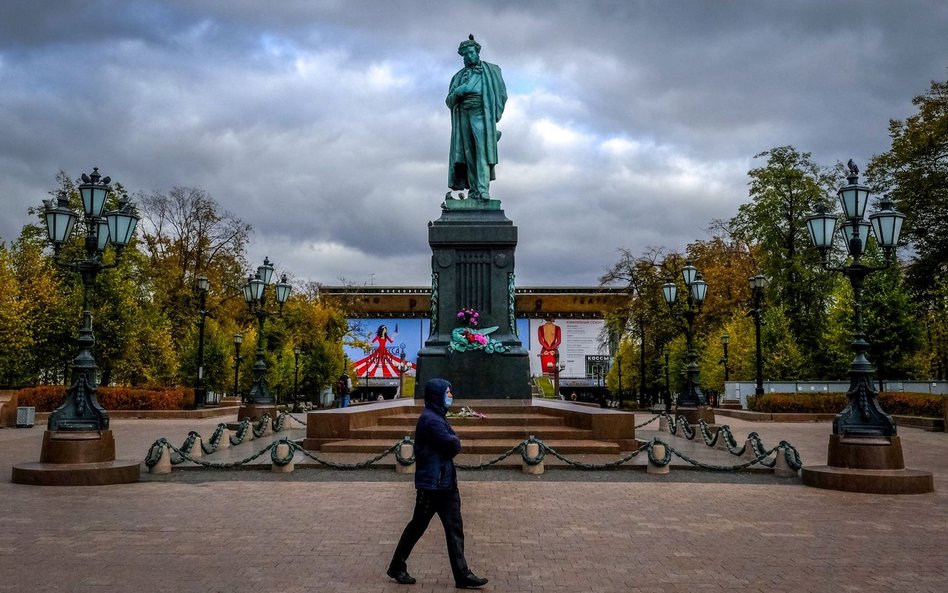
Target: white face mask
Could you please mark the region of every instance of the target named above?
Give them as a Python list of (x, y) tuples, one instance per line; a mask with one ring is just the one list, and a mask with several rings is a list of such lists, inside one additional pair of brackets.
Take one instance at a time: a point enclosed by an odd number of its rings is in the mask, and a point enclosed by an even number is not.
[(446, 407), (450, 407), (452, 405), (453, 401), (453, 395), (451, 392), (450, 388), (448, 388), (445, 393), (444, 396), (444, 404)]

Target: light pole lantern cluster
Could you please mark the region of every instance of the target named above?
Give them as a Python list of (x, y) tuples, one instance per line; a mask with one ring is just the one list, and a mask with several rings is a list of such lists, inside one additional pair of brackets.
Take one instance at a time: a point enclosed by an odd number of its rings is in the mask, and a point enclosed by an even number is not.
[[(255, 274), (248, 276), (247, 282), (243, 287), (244, 298), (251, 310), (256, 315), (258, 324), (256, 359), (253, 368), (252, 386), (248, 395), (248, 402), (252, 405), (272, 405), (276, 402), (269, 390), (266, 375), (267, 368), (264, 358), (264, 326), (266, 317), (274, 313), (266, 309), (266, 288), (270, 285), (275, 270), (267, 257), (263, 264), (259, 266)], [(290, 296), (291, 288), (284, 273), (274, 288), (275, 296), (280, 312), (283, 306)]]
[[(864, 219), (869, 196), (869, 187), (858, 184), (858, 169), (850, 159), (848, 183), (837, 192), (843, 211), (843, 221), (840, 228), (850, 259), (848, 265), (836, 267), (829, 264), (829, 253), (835, 243), (838, 215), (823, 208), (807, 218), (807, 225), (811, 240), (821, 254), (822, 264), (825, 269), (845, 274), (852, 285), (854, 301), (854, 338), (852, 346), (855, 355), (849, 373), (851, 382), (848, 394), (848, 406), (834, 418), (833, 429), (835, 435), (858, 437), (891, 436), (896, 434), (896, 428), (892, 418), (883, 411), (877, 400), (877, 394), (872, 385), (873, 368), (866, 357), (868, 349), (863, 323), (861, 298), (865, 279), (870, 273), (887, 268), (892, 262), (905, 216), (893, 209), (892, 201), (887, 197), (880, 201), (880, 210), (869, 216), (868, 223)], [(886, 258), (883, 266), (868, 266), (862, 263), (869, 238), (870, 227)]]
[[(67, 194), (60, 193), (55, 203), (45, 199), (43, 215), (49, 239), (53, 244), (56, 254), (56, 265), (80, 273), (83, 285), (83, 320), (78, 339), (79, 353), (73, 363), (71, 384), (64, 403), (51, 414), (48, 420), (48, 431), (73, 430), (107, 430), (109, 423), (108, 415), (97, 401), (96, 392), (97, 385), (96, 366), (92, 352), (95, 342), (92, 324), (91, 298), (97, 275), (103, 270), (116, 266), (121, 252), (132, 239), (139, 217), (133, 204), (125, 197), (119, 198), (117, 209), (105, 211), (105, 206), (111, 190), (109, 177), (102, 178), (96, 167), (90, 175), (82, 174), (79, 189), (83, 206), (83, 221), (85, 228), (85, 258), (76, 262), (64, 263), (59, 260), (60, 249), (69, 239), (80, 216), (69, 207)], [(116, 261), (107, 265), (102, 261), (105, 250), (110, 243), (116, 247)]]
[[(680, 314), (686, 321), (685, 329), (687, 345), (687, 368), (684, 391), (678, 396), (677, 405), (681, 407), (696, 407), (700, 405), (706, 405), (706, 399), (701, 390), (698, 377), (699, 373), (697, 362), (697, 355), (693, 342), (693, 327), (695, 319), (700, 311), (707, 293), (708, 285), (698, 270), (688, 261), (682, 270), (682, 275), (686, 290), (686, 296), (684, 306)], [(669, 279), (662, 287), (663, 295), (666, 302), (674, 313), (678, 292), (678, 285)]]

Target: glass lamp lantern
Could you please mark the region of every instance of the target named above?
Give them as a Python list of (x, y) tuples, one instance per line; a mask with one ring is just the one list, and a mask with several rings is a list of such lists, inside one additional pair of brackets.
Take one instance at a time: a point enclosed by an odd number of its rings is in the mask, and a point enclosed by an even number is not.
[(833, 238), (836, 230), (837, 218), (836, 214), (827, 212), (825, 207), (820, 206), (817, 210), (817, 212), (807, 217), (806, 222), (811, 240), (816, 248), (824, 252), (833, 246)]
[(44, 218), (49, 239), (56, 246), (62, 245), (71, 235), (75, 224), (78, 218), (75, 212), (68, 207), (68, 198), (65, 193), (59, 193), (55, 207), (51, 201), (47, 201), (44, 211)]
[(258, 277), (262, 280), (264, 287), (270, 284), (274, 272), (274, 268), (267, 257), (265, 257), (264, 262), (261, 266), (258, 267), (257, 272)]
[(877, 241), (882, 248), (889, 250), (893, 248), (897, 245), (905, 215), (894, 210), (892, 200), (887, 194), (879, 203), (880, 210), (869, 217), (870, 223), (872, 227)]
[(121, 248), (127, 246), (133, 235), (140, 217), (128, 200), (123, 199), (116, 210), (109, 211), (105, 215), (108, 224), (109, 234), (109, 240), (117, 246)]
[(682, 270), (682, 275), (686, 286), (690, 287), (697, 277), (698, 273), (697, 269), (692, 265), (690, 261), (687, 261), (686, 264)]
[(291, 290), (291, 285), (287, 282), (287, 278), (285, 274), (282, 274), (280, 281), (276, 285), (276, 297), (278, 304), (282, 306), (288, 300)]
[(665, 300), (668, 305), (672, 305), (675, 301), (677, 296), (677, 285), (673, 282), (669, 281), (664, 283), (662, 287), (663, 296)]
[(102, 216), (103, 209), (108, 195), (111, 189), (109, 184), (111, 180), (110, 177), (101, 178), (97, 167), (95, 167), (91, 175), (82, 174), (81, 178), (83, 182), (78, 188), (82, 199), (84, 210), (87, 216), (95, 218)]
[[(845, 240), (846, 247), (850, 256), (856, 257), (858, 255), (862, 255), (866, 251), (870, 234), (871, 225), (868, 221), (862, 220), (855, 221), (849, 220), (840, 225), (840, 230)], [(858, 249), (854, 249), (856, 246), (853, 241), (855, 235), (859, 240)], [(858, 228), (858, 232), (853, 231)]]
[(706, 296), (708, 285), (701, 275), (699, 272), (691, 285), (691, 293), (696, 303), (700, 306), (704, 301)]
[(838, 192), (838, 196), (845, 218), (852, 220), (861, 220), (864, 216), (868, 201), (869, 193), (869, 187), (857, 183), (858, 176), (851, 174), (848, 178), (849, 184), (841, 188)]

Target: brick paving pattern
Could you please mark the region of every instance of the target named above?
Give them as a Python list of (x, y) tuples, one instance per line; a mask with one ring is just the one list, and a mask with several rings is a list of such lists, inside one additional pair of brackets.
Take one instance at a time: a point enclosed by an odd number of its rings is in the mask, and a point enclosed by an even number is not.
[[(491, 579), (484, 591), (723, 592), (733, 593), (790, 591), (927, 592), (948, 591), (948, 435), (901, 428), (907, 466), (934, 472), (936, 493), (909, 497), (855, 494), (806, 488), (799, 480), (769, 478), (763, 483), (733, 483), (719, 475), (674, 468), (669, 476), (688, 474), (689, 482), (667, 480), (632, 469), (590, 474), (554, 468), (541, 477), (526, 477), (515, 470), (498, 470), (488, 474), (460, 473), (468, 559), (475, 572)], [(251, 593), (454, 591), (439, 523), (435, 520), (409, 560), (409, 571), (419, 579), (415, 586), (399, 586), (384, 576), (385, 567), (414, 501), (411, 477), (380, 468), (364, 481), (329, 470), (299, 470), (290, 476), (275, 476), (263, 471), (231, 472), (226, 480), (202, 479), (203, 471), (188, 472), (187, 480), (151, 478), (136, 484), (103, 487), (47, 488), (10, 484), (12, 464), (38, 460), (43, 428), (0, 430), (0, 592), (204, 592)], [(191, 429), (209, 437), (219, 419), (171, 420), (113, 420), (119, 458), (140, 459), (159, 435), (179, 445)], [(796, 445), (807, 464), (825, 464), (830, 423), (766, 424), (723, 418), (739, 439), (756, 430), (769, 448), (783, 438)], [(664, 435), (673, 446), (723, 460), (728, 454)], [(659, 434), (643, 428), (640, 439)]]

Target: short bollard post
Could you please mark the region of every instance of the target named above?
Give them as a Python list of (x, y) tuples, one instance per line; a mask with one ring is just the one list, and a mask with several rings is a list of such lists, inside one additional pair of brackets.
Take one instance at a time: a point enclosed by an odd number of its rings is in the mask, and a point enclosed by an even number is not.
[(659, 423), (659, 431), (665, 432), (669, 432), (669, 425), (667, 416), (661, 415)]
[(786, 447), (779, 447), (776, 454), (774, 469), (774, 475), (778, 477), (782, 477), (786, 478), (791, 477), (797, 477), (797, 471), (792, 469), (787, 462), (786, 457)]
[[(523, 460), (522, 467), (522, 472), (527, 474), (538, 475), (543, 474), (545, 470), (543, 461), (532, 465)], [(540, 453), (540, 445), (535, 442), (529, 442), (526, 446), (526, 453), (527, 457), (534, 459), (538, 457)]]
[(749, 461), (753, 460), (757, 458), (757, 454), (753, 448), (751, 439), (745, 439), (744, 450), (740, 458)]
[[(401, 445), (400, 454), (402, 458), (407, 460), (412, 458), (414, 455), (414, 445), (410, 442), (403, 442)], [(397, 473), (408, 474), (414, 474), (416, 469), (416, 464), (404, 465), (396, 460), (395, 469)]]
[(195, 437), (193, 446), (189, 452), (190, 457), (196, 459), (201, 458), (203, 454), (202, 443), (202, 438), (198, 436), (199, 437)]
[(216, 448), (221, 449), (230, 448), (230, 437), (229, 430), (225, 429), (221, 432), (221, 437)]
[(154, 474), (167, 474), (171, 473), (172, 469), (170, 454), (170, 450), (168, 446), (162, 446), (159, 458), (156, 464), (149, 468), (149, 473)]
[[(295, 467), (294, 461), (292, 460), (287, 464), (282, 466), (276, 463), (271, 463), (271, 472), (278, 473), (290, 473), (294, 471)], [(277, 458), (284, 458), (290, 455), (290, 448), (288, 444), (280, 442), (275, 446), (275, 454)]]
[(715, 445), (715, 449), (727, 451), (728, 450), (727, 443), (725, 435), (721, 432), (722, 428), (718, 428), (717, 439)]
[[(655, 465), (650, 458), (647, 467), (647, 474), (668, 474), (670, 470), (670, 463), (663, 466)], [(667, 454), (665, 445), (661, 443), (654, 443), (652, 447), (653, 454), (655, 458), (663, 459)]]

